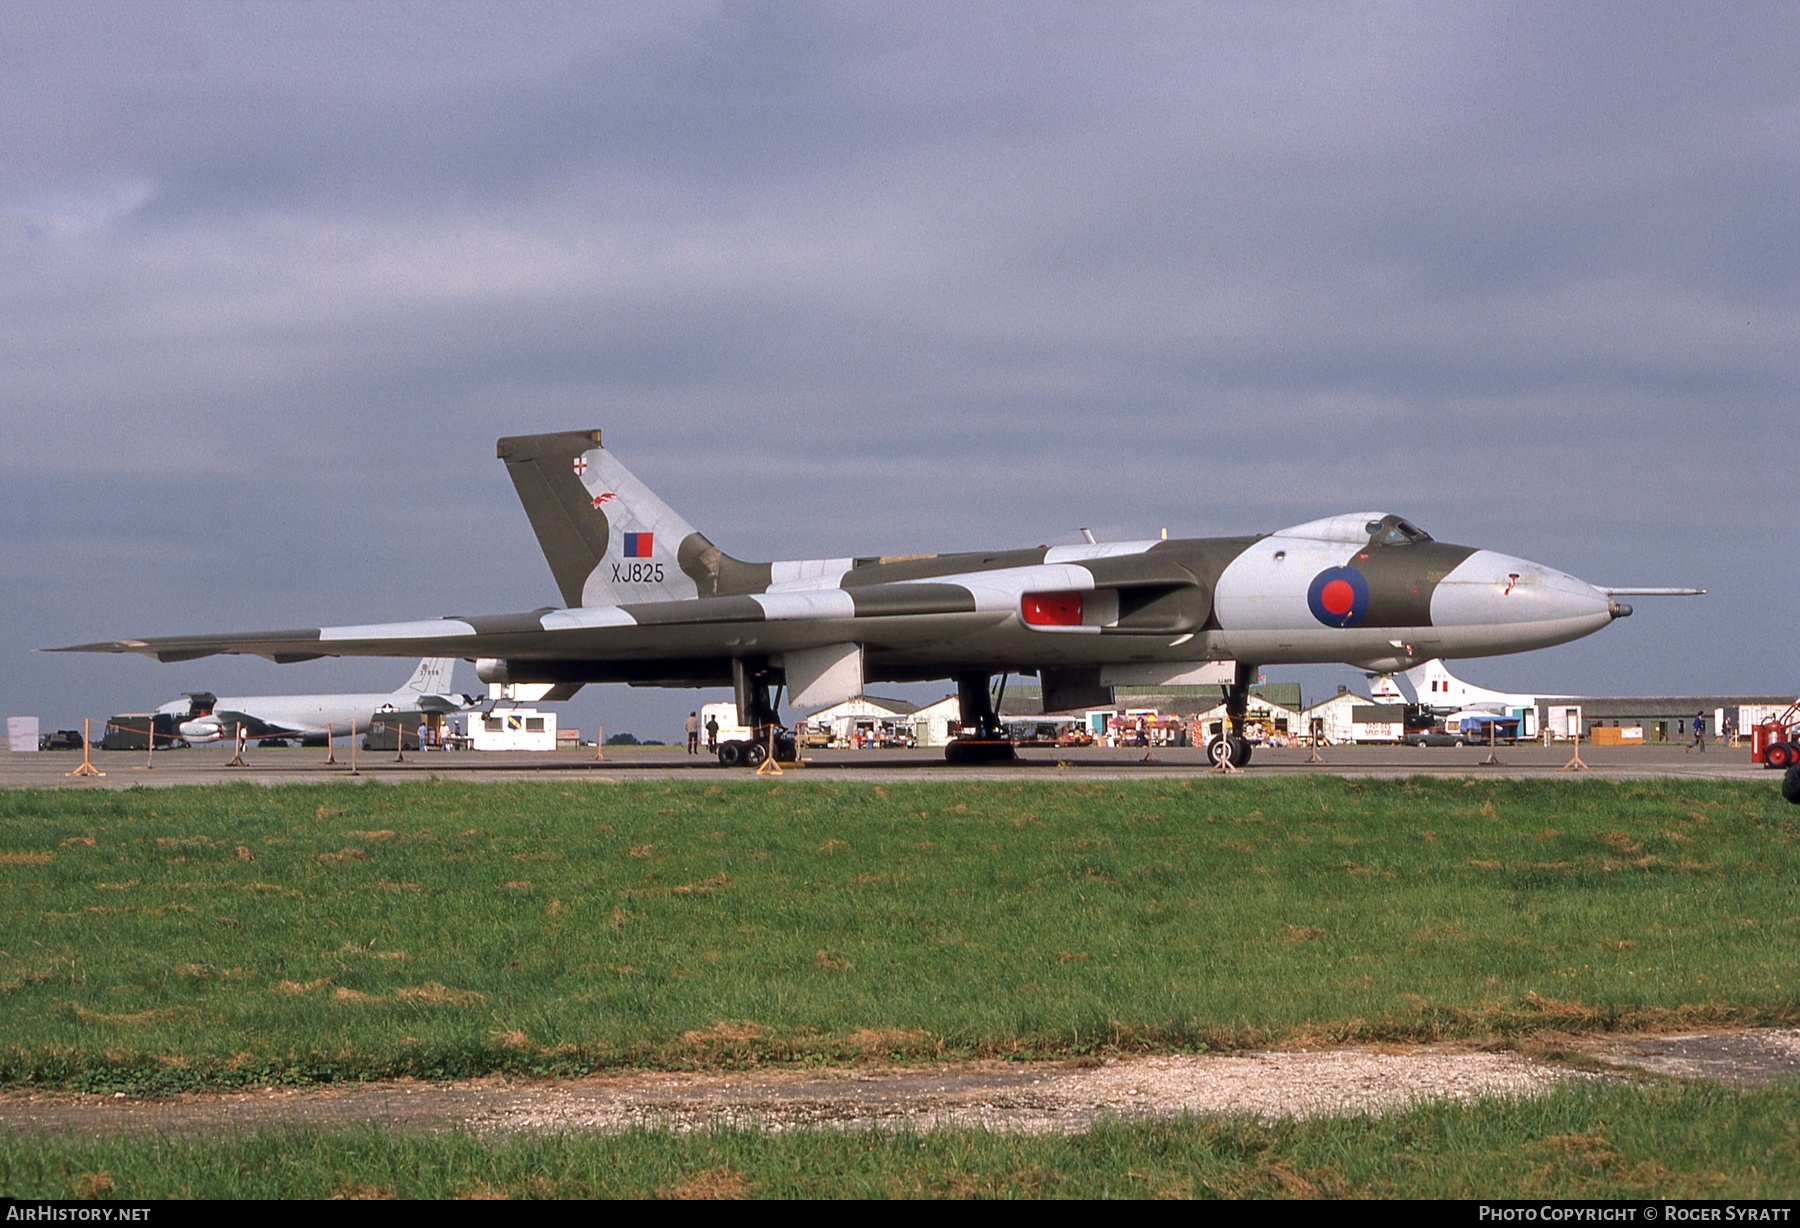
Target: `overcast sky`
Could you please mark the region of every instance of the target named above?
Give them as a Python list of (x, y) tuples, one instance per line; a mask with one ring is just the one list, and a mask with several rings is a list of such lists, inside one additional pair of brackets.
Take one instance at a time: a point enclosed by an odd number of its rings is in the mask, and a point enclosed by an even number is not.
[[(1787, 692), (1797, 688), (1795, 482), (1800, 412), (1800, 9), (1792, 5), (1355, 5), (349, 4), (0, 5), (0, 483), (0, 699), (49, 727), (151, 706), (196, 687), (238, 694), (397, 686), (411, 664), (44, 656), (31, 649), (125, 635), (238, 630), (517, 610), (556, 603), (556, 590), (492, 446), (500, 434), (600, 426), (609, 448), (728, 552), (754, 559), (906, 552), (1114, 537), (1259, 532), (1345, 510), (1394, 510), (1445, 540), (1517, 553), (1601, 584), (1704, 585), (1701, 600), (1635, 600), (1635, 616), (1573, 646), (1459, 667), (1488, 686), (1590, 693)], [(567, 717), (671, 737), (696, 695), (590, 687)], [(1360, 679), (1338, 670), (1274, 672), (1318, 687)]]

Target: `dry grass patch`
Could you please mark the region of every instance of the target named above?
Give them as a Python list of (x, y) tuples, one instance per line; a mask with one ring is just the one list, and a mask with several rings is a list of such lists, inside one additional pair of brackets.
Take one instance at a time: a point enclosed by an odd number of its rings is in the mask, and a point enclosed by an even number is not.
[(397, 1196), (394, 1188), (367, 1183), (358, 1183), (337, 1188), (330, 1196), (331, 1200), (394, 1200)]
[(627, 896), (640, 897), (682, 896), (708, 893), (731, 887), (734, 882), (727, 873), (721, 873), (712, 877), (694, 882), (663, 887), (644, 887), (631, 889), (626, 892)]
[[(249, 883), (189, 881), (168, 884), (168, 889), (186, 892), (227, 891), (263, 895), (278, 895), (293, 898), (305, 898), (305, 894), (297, 889), (276, 884), (260, 881)], [(134, 886), (138, 884), (127, 884), (119, 886)]]
[(765, 1038), (765, 1031), (754, 1021), (720, 1021), (706, 1029), (689, 1030), (681, 1034), (681, 1044), (692, 1047), (740, 1046), (759, 1042)]
[(392, 995), (398, 1001), (467, 1007), (483, 1004), (488, 1000), (487, 995), (475, 991), (454, 989), (435, 982), (428, 982), (420, 985), (401, 988)]
[(332, 984), (331, 978), (319, 978), (312, 981), (303, 983), (287, 980), (277, 982), (270, 987), (270, 992), (283, 996), (297, 996), (315, 992)]
[(92, 848), (97, 847), (97, 842), (94, 838), (86, 836), (68, 838), (60, 842), (59, 847), (65, 848), (76, 847), (85, 847)]
[(678, 1184), (659, 1191), (663, 1197), (676, 1200), (740, 1200), (749, 1197), (749, 1185), (743, 1175), (727, 1166), (720, 1166), (697, 1173)]
[(0, 864), (17, 865), (42, 865), (52, 863), (55, 859), (55, 854), (48, 852), (6, 852), (0, 854)]
[(931, 1047), (928, 1035), (924, 1030), (878, 1029), (858, 1029), (848, 1034), (843, 1040), (847, 1046), (869, 1055), (894, 1052), (916, 1053)]
[(75, 1198), (93, 1200), (112, 1194), (117, 1187), (112, 1174), (108, 1169), (78, 1174), (70, 1184)]
[(185, 1013), (174, 1008), (156, 1009), (132, 1013), (107, 1013), (90, 1011), (77, 1004), (71, 1003), (66, 1005), (76, 1019), (85, 1024), (98, 1024), (137, 1027), (144, 1026)]
[(455, 1200), (472, 1201), (500, 1201), (511, 1200), (511, 1194), (493, 1187), (478, 1179), (474, 1184), (465, 1189), (459, 1190), (454, 1196)]

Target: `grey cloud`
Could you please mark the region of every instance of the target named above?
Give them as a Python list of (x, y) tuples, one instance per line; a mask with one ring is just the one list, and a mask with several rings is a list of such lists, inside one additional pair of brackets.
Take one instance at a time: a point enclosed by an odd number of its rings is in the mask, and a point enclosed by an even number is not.
[[(688, 7), (199, 5), (9, 8), (0, 20), (0, 233), (6, 550), (17, 648), (98, 635), (531, 607), (553, 593), (490, 446), (499, 433), (593, 425), (663, 494), (739, 554), (785, 556), (1045, 541), (1084, 523), (1113, 534), (1264, 530), (1349, 506), (1395, 507), (1449, 538), (1513, 550), (1611, 582), (1705, 582), (1719, 590), (1701, 612), (1657, 606), (1586, 645), (1490, 668), (1533, 686), (1537, 667), (1619, 688), (1633, 671), (1676, 689), (1770, 685), (1768, 652), (1707, 633), (1784, 598), (1765, 563), (1793, 534), (1747, 509), (1786, 480), (1771, 446), (1795, 414), (1800, 157), (1797, 22), (1788, 8), (1480, 6), (882, 6), (706, 4)], [(123, 705), (93, 665), (30, 657), (5, 692), (20, 712), (64, 686)], [(233, 661), (230, 676), (280, 690), (289, 676)]]

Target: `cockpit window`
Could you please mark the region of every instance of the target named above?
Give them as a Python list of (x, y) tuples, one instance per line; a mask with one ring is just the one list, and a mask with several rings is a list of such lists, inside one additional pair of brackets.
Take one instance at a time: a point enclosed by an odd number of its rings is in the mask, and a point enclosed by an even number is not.
[(1372, 538), (1380, 545), (1405, 545), (1431, 541), (1431, 536), (1402, 518), (1396, 517), (1387, 517), (1378, 522), (1370, 522), (1366, 527)]

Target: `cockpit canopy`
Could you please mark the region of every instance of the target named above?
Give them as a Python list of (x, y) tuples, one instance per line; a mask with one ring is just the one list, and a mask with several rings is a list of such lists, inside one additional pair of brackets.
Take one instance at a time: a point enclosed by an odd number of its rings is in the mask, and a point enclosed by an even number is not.
[(1406, 545), (1432, 541), (1430, 535), (1419, 529), (1403, 518), (1390, 515), (1366, 523), (1365, 528), (1373, 545)]
[(1433, 541), (1431, 536), (1400, 516), (1376, 512), (1365, 512), (1341, 515), (1313, 521), (1281, 530), (1273, 536), (1288, 538), (1300, 538), (1360, 547), (1371, 546), (1403, 546)]

